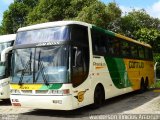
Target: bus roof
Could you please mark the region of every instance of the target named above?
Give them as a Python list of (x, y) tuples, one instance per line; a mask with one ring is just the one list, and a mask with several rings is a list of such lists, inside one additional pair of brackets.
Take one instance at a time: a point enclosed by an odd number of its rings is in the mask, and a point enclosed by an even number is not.
[(120, 34), (116, 34), (117, 37), (121, 38), (130, 42), (136, 43), (147, 47), (152, 48), (152, 46), (144, 42), (141, 42), (128, 37), (124, 36)]
[(7, 34), (9, 35), (4, 35), (0, 36), (0, 43), (11, 41), (15, 40), (16, 38), (16, 34)]
[(19, 27), (18, 32), (23, 31), (25, 31), (37, 29), (41, 29), (50, 27), (59, 26), (63, 26), (71, 24), (76, 24), (85, 26), (89, 27), (90, 26), (91, 27), (93, 25), (84, 22), (76, 21), (56, 21), (54, 22), (50, 22), (38, 24), (25, 27), (20, 28)]

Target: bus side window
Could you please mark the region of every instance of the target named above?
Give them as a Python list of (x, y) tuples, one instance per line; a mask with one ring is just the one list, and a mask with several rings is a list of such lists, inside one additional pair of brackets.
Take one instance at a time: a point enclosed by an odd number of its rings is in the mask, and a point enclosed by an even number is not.
[(153, 54), (152, 49), (149, 49), (149, 59), (152, 60), (153, 60)]
[(118, 39), (109, 37), (108, 40), (108, 46), (107, 44), (108, 48), (108, 54), (112, 56), (113, 54), (113, 56), (117, 56), (117, 58), (120, 54), (121, 53), (120, 48), (120, 41)]
[(121, 45), (122, 50), (121, 48), (122, 52), (122, 56), (126, 57), (130, 57), (130, 53), (131, 53), (130, 47), (128, 42), (122, 41), (122, 47)]
[(91, 30), (92, 42), (93, 54), (96, 55), (103, 55), (104, 56), (107, 52), (107, 50), (105, 44), (106, 41), (105, 36), (104, 34), (96, 30)]
[(113, 55), (114, 53), (114, 43), (112, 39), (110, 38), (108, 38), (108, 51), (109, 55)]
[(131, 44), (131, 54), (132, 58), (137, 58), (138, 56), (138, 48), (135, 44)]
[(145, 48), (145, 59), (148, 60), (149, 60), (149, 49), (147, 48)]
[(139, 56), (139, 58), (144, 59), (145, 58), (144, 47), (142, 46), (138, 46)]

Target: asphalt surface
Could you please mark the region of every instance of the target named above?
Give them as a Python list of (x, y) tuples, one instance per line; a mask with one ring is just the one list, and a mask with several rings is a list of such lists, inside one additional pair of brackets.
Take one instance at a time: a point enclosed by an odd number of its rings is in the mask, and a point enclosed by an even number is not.
[[(116, 117), (114, 117), (114, 115), (125, 114), (129, 115), (132, 114), (147, 114), (145, 115), (151, 114), (155, 114), (159, 115), (159, 118), (156, 119), (160, 119), (160, 97), (160, 92), (157, 92), (149, 91), (142, 94), (138, 94), (137, 92), (134, 92), (116, 97), (106, 100), (104, 105), (101, 107), (97, 109), (93, 109), (92, 106), (87, 106), (76, 110), (68, 111), (48, 110), (37, 109), (27, 108), (12, 107), (9, 100), (7, 101), (0, 101), (0, 120), (58, 120), (63, 120), (63, 119), (67, 120), (76, 119), (80, 120), (99, 119), (108, 119), (112, 120), (115, 119), (119, 119)], [(102, 117), (96, 118), (92, 116), (97, 116), (102, 115)], [(136, 116), (133, 117), (137, 118)], [(124, 116), (123, 119), (125, 119)]]

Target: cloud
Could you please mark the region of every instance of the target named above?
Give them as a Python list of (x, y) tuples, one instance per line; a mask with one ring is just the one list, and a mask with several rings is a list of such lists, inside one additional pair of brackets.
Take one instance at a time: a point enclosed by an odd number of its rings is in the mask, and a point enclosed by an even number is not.
[(3, 13), (0, 9), (0, 26), (3, 18)]
[(135, 10), (139, 10), (143, 8), (135, 7), (130, 7), (124, 6), (120, 6), (120, 10), (121, 9), (123, 13), (122, 12), (122, 16), (126, 15), (127, 13), (132, 11), (134, 9)]
[(2, 0), (3, 3), (8, 5), (14, 2), (14, 0)]
[(151, 16), (155, 18), (160, 18), (160, 0), (157, 2), (152, 4), (152, 5), (145, 8), (136, 7), (135, 5), (135, 7), (121, 6), (120, 7), (121, 11), (122, 9), (123, 14), (122, 15), (128, 14), (127, 13), (132, 11), (134, 8), (136, 10), (145, 9), (147, 13)]
[(159, 1), (155, 3), (150, 7), (149, 6), (146, 10), (151, 16), (156, 18), (160, 18), (160, 0)]

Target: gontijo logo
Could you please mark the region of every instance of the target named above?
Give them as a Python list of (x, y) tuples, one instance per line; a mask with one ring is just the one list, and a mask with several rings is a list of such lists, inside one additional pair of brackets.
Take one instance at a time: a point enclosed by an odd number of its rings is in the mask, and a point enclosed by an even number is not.
[(144, 68), (144, 62), (141, 62), (129, 61), (129, 68)]

